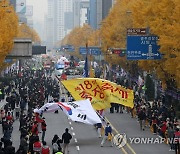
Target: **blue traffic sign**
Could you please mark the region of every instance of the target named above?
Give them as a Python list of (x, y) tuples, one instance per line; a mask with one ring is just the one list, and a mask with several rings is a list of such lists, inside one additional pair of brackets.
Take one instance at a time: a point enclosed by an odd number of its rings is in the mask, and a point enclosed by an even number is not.
[[(88, 47), (88, 54), (91, 55), (100, 55), (101, 54), (101, 50), (100, 47)], [(80, 47), (79, 49), (79, 53), (83, 55), (86, 55), (87, 53), (87, 48), (85, 47)]]
[(5, 59), (4, 62), (7, 63), (12, 63), (14, 61), (11, 59)]
[(159, 39), (158, 36), (150, 36), (146, 35), (148, 36), (127, 36), (127, 60), (157, 60), (162, 58), (162, 56), (160, 52), (158, 51), (160, 47), (157, 43), (158, 39)]

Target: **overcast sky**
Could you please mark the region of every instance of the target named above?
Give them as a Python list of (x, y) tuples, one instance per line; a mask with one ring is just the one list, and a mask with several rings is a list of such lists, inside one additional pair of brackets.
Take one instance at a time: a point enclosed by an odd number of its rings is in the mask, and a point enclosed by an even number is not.
[(42, 21), (44, 20), (44, 16), (47, 12), (47, 0), (26, 0), (26, 4), (29, 5), (33, 5), (33, 16), (34, 22), (35, 22), (39, 21), (37, 22)]
[(45, 30), (44, 27), (44, 18), (46, 13), (47, 15), (47, 0), (26, 0), (26, 5), (32, 5), (33, 7), (33, 27), (38, 33), (41, 38), (41, 40), (43, 40), (44, 34), (45, 33), (44, 30)]

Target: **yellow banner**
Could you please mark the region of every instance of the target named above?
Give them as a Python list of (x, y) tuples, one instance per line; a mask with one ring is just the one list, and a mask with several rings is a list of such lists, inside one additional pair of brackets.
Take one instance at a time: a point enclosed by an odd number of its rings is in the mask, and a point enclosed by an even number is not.
[(94, 109), (99, 110), (108, 108), (111, 106), (110, 103), (116, 103), (133, 108), (134, 104), (133, 102), (134, 96), (133, 91), (129, 89), (126, 89), (121, 86), (107, 80), (96, 78), (76, 78), (78, 79), (74, 79), (61, 81), (65, 87), (71, 94), (74, 98), (76, 100), (80, 100), (89, 98), (91, 102)]

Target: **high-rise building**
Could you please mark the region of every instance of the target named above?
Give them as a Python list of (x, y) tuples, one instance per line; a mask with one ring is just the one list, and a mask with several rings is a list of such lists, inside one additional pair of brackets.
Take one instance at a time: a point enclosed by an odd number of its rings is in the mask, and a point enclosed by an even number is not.
[[(19, 22), (22, 22), (27, 24), (27, 19), (25, 14), (26, 12), (26, 0), (16, 0), (16, 13), (17, 13), (19, 18)], [(13, 3), (14, 5), (14, 2)]]
[(73, 28), (82, 26), (86, 23), (90, 23), (88, 22), (89, 20), (89, 0), (73, 0), (73, 25), (74, 23), (73, 27), (75, 27)]
[(46, 42), (47, 46), (51, 48), (52, 46), (53, 48), (54, 40), (54, 0), (48, 0), (48, 13), (45, 17), (45, 23), (46, 33), (45, 38), (46, 36)]
[(89, 17), (90, 19), (89, 14), (89, 0), (82, 0), (80, 6), (80, 26), (83, 26), (85, 24), (89, 24)]
[(83, 26), (85, 22), (86, 23), (89, 23), (89, 0), (48, 0), (48, 13), (46, 17), (45, 18), (46, 32), (45, 37), (46, 35), (46, 41), (49, 47), (60, 41), (64, 38), (64, 36), (68, 34), (73, 28)]
[[(63, 39), (65, 35), (71, 31), (73, 27), (73, 0), (48, 0), (48, 14), (45, 20), (46, 20), (47, 35), (47, 42), (49, 42), (49, 44), (53, 45), (57, 42)], [(50, 41), (48, 41), (49, 39)], [(50, 39), (51, 37), (51, 40)]]
[(106, 18), (115, 1), (116, 0), (90, 0), (90, 19), (89, 23), (92, 28), (95, 29), (99, 28), (101, 24), (101, 21), (105, 18)]

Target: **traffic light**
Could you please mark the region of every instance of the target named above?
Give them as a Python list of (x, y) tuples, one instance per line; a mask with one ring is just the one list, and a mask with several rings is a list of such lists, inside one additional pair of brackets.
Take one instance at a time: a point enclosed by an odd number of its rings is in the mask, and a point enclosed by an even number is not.
[(126, 54), (126, 49), (123, 50), (122, 49), (119, 55), (120, 57), (124, 57)]
[(113, 48), (115, 49), (112, 49), (112, 53), (115, 54), (119, 55), (120, 57), (124, 57), (126, 54), (126, 49), (117, 48)]

